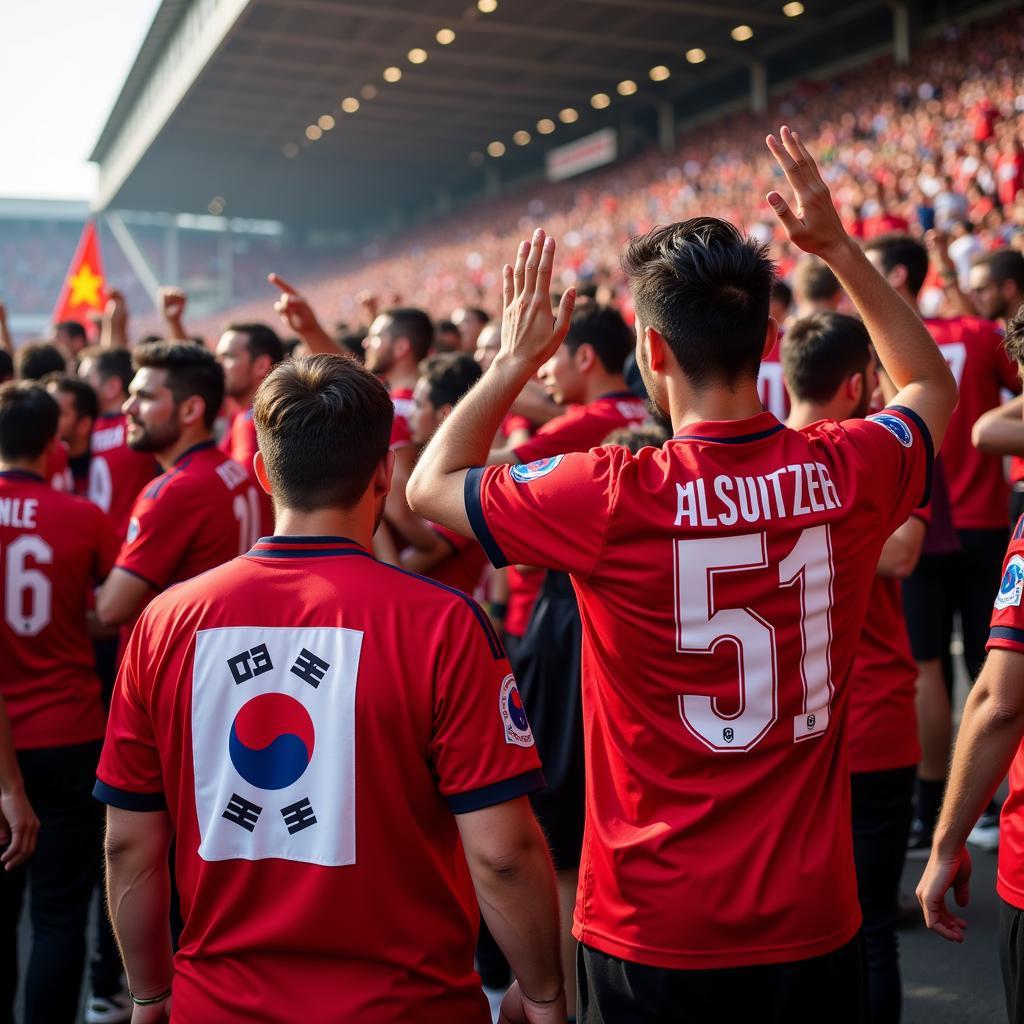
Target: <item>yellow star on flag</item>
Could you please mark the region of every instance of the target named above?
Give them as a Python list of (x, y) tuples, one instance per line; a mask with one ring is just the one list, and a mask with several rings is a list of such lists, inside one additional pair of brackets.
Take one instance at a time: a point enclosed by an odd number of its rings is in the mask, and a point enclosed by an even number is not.
[(101, 306), (100, 289), (103, 283), (103, 277), (94, 273), (88, 262), (83, 261), (77, 273), (68, 280), (71, 290), (67, 305), (73, 308), (82, 305), (97, 309)]

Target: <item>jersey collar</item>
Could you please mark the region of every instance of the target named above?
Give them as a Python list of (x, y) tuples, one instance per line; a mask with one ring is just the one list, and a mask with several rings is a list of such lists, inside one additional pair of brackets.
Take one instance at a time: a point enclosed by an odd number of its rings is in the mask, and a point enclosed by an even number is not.
[(173, 464), (176, 466), (182, 463), (182, 461), (200, 451), (212, 448), (216, 445), (212, 438), (206, 441), (197, 443), (184, 451), (175, 459)]
[(247, 555), (253, 557), (292, 558), (304, 558), (340, 555), (362, 555), (368, 557), (373, 557), (364, 547), (357, 542), (348, 538), (336, 536), (272, 536), (260, 538)]
[(14, 479), (29, 480), (44, 483), (46, 482), (44, 477), (30, 471), (17, 469), (0, 471), (0, 478), (5, 479)]
[(744, 444), (764, 439), (786, 428), (772, 413), (763, 412), (755, 417), (732, 421), (709, 421), (689, 423), (672, 440), (680, 440), (733, 444)]
[(641, 401), (631, 390), (621, 390), (607, 393), (598, 396), (593, 402), (597, 402), (607, 400), (612, 400), (631, 399)]

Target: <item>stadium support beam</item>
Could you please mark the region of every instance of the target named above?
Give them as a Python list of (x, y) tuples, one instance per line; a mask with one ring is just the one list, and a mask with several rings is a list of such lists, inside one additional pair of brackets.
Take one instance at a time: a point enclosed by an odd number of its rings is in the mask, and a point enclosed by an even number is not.
[(135, 241), (120, 214), (115, 211), (107, 211), (104, 215), (104, 219), (130, 266), (137, 276), (154, 305), (157, 305), (160, 283), (144, 254)]
[(750, 101), (751, 109), (757, 113), (766, 111), (768, 94), (767, 79), (767, 69), (765, 63), (760, 61), (752, 61), (749, 66), (750, 76)]
[(911, 42), (911, 35), (910, 12), (908, 4), (900, 0), (896, 0), (890, 4), (893, 16), (893, 55), (897, 65), (906, 65), (910, 62)]

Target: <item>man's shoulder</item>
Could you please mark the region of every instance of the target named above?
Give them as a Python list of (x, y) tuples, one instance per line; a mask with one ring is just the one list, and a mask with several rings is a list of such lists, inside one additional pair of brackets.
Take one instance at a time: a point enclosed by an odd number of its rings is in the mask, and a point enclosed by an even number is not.
[(964, 315), (948, 318), (937, 318), (925, 319), (924, 324), (938, 344), (955, 343), (1001, 343), (1001, 329), (995, 321), (972, 315)]

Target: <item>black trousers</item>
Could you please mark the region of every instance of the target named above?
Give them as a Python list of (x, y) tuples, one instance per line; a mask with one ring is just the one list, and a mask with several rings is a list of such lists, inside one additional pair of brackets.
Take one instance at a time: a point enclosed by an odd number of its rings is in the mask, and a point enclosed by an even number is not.
[(898, 1024), (901, 1017), (902, 995), (896, 925), (899, 912), (899, 888), (912, 816), (915, 766), (883, 771), (851, 774), (853, 840), (859, 899), (863, 916), (862, 931), (867, 972), (868, 1005), (872, 1024)]
[(85, 955), (88, 906), (101, 869), (102, 807), (91, 795), (101, 744), (98, 740), (91, 743), (18, 752), (18, 758), (27, 793), (40, 823), (36, 852), (26, 864), (11, 872), (0, 872), (0, 945), (7, 951), (0, 959), (0, 1023), (12, 1023), (18, 977), (17, 936), (25, 889), (29, 888), (32, 932), (32, 945), (26, 978), (24, 1024), (72, 1024), (76, 1022)]
[(1024, 1024), (1024, 911), (1000, 899), (1000, 940), (999, 945), (1000, 961), (1007, 1011), (1007, 1018), (1010, 1024)]
[(579, 944), (577, 956), (577, 1021), (581, 1024), (720, 1024), (725, 1021), (755, 1021), (759, 1024), (863, 1024), (867, 1021), (864, 991), (861, 939), (859, 935), (838, 950), (819, 957), (786, 963), (711, 970), (675, 970), (652, 967), (618, 959)]

